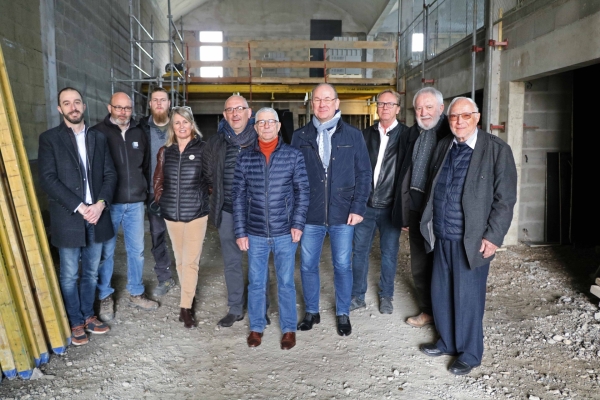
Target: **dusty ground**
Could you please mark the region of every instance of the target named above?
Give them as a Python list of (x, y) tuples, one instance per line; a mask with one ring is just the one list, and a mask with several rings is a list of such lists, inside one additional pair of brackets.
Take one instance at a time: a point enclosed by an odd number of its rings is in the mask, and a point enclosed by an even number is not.
[[(248, 318), (229, 328), (217, 328), (216, 323), (226, 312), (226, 294), (216, 230), (209, 228), (202, 259), (195, 314), (200, 326), (189, 332), (178, 320), (179, 289), (175, 289), (160, 300), (162, 306), (155, 312), (142, 312), (124, 304), (126, 274), (123, 249), (120, 238), (114, 280), (118, 298), (116, 318), (108, 335), (92, 337), (88, 346), (71, 347), (65, 356), (53, 355), (49, 363), (41, 367), (44, 376), (34, 381), (4, 380), (0, 385), (0, 399), (87, 399), (91, 398), (126, 399), (150, 398), (155, 399), (290, 399), (303, 398), (336, 399), (346, 398), (367, 399), (401, 398), (412, 399), (600, 399), (600, 329), (598, 301), (586, 295), (599, 258), (593, 251), (575, 251), (570, 248), (531, 248), (521, 245), (500, 253), (491, 269), (485, 320), (485, 352), (482, 366), (465, 377), (456, 377), (447, 372), (451, 357), (429, 358), (418, 352), (418, 345), (435, 339), (434, 328), (415, 329), (405, 324), (404, 319), (417, 311), (412, 292), (406, 241), (403, 237), (397, 277), (394, 315), (382, 315), (377, 310), (378, 252), (373, 252), (367, 297), (368, 308), (352, 313), (353, 334), (344, 339), (336, 334), (331, 263), (326, 246), (322, 264), (321, 324), (311, 331), (298, 333), (296, 347), (290, 351), (280, 351), (275, 285), (271, 286), (272, 302), (270, 313), (273, 324), (267, 328), (262, 345), (254, 349), (247, 348)], [(156, 285), (150, 254), (147, 250), (145, 280), (149, 293)], [(299, 272), (296, 273), (299, 315), (303, 310)]]

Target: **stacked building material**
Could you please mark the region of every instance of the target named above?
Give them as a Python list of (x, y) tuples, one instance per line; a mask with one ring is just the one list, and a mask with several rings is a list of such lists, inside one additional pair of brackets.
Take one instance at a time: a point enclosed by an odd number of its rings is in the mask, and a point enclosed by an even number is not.
[(29, 379), (35, 367), (49, 360), (49, 350), (59, 354), (63, 353), (70, 342), (70, 331), (38, 203), (33, 184), (28, 160), (23, 143), (22, 136), (2, 51), (0, 46), (0, 370), (9, 380), (18, 376)]

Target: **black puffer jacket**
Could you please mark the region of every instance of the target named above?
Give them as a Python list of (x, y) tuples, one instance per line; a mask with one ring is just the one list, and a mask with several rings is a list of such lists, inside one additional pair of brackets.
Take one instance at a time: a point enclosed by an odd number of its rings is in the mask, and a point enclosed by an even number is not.
[[(205, 143), (198, 136), (190, 141), (181, 154), (177, 144), (159, 150), (157, 167), (154, 176), (154, 188), (155, 196), (161, 209), (161, 216), (167, 220), (172, 221), (188, 222), (207, 215), (209, 211), (209, 201), (208, 186), (204, 177), (202, 165)], [(161, 157), (165, 157), (163, 165)]]

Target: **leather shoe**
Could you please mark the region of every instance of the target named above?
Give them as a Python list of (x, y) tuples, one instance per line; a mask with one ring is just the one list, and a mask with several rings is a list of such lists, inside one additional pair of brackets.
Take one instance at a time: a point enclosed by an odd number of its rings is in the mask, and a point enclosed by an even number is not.
[(260, 346), (261, 342), (261, 339), (264, 333), (260, 332), (251, 331), (247, 339), (248, 346), (251, 347), (256, 347)]
[(348, 316), (346, 315), (341, 315), (336, 317), (337, 321), (337, 333), (341, 336), (347, 336), (351, 334), (352, 330), (351, 324)]
[(432, 316), (426, 313), (422, 312), (420, 314), (416, 316), (410, 317), (406, 320), (406, 323), (414, 327), (420, 328), (426, 325), (433, 324), (434, 320)]
[(320, 322), (320, 314), (318, 313), (312, 313), (306, 312), (303, 320), (297, 325), (297, 329), (302, 331), (306, 331), (311, 330), (314, 324), (319, 324)]
[(196, 326), (196, 323), (193, 317), (192, 310), (190, 309), (185, 308), (181, 308), (180, 311), (180, 315), (179, 320), (180, 322), (184, 322), (184, 327), (188, 329), (190, 329)]
[(469, 365), (464, 362), (457, 359), (452, 364), (449, 369), (449, 373), (450, 372), (455, 375), (464, 375), (470, 373), (473, 368), (473, 367)]
[(287, 332), (285, 333), (284, 333), (282, 338), (281, 341), (281, 349), (284, 350), (289, 350), (293, 348), (296, 344), (296, 339), (295, 332)]
[(445, 353), (440, 350), (434, 343), (428, 343), (426, 344), (422, 344), (419, 348), (421, 352), (427, 355), (432, 357), (436, 357), (444, 355), (451, 355), (453, 356), (457, 354), (449, 353)]
[(223, 327), (231, 327), (234, 323), (238, 321), (243, 320), (244, 316), (243, 314), (241, 315), (237, 315), (228, 313), (225, 317), (220, 320), (217, 325)]

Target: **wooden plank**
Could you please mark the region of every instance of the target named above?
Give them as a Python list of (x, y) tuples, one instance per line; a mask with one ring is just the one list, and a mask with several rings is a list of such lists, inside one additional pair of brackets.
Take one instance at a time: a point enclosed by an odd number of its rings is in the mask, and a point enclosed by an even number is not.
[[(252, 77), (251, 82), (255, 84), (317, 84), (326, 82), (324, 78), (306, 77)], [(395, 78), (335, 78), (327, 77), (327, 83), (338, 84), (345, 84), (386, 85), (391, 85), (395, 86), (396, 82)], [(203, 78), (193, 77), (188, 81), (191, 83), (212, 83), (216, 84), (227, 83), (250, 83), (250, 77), (235, 77), (213, 78)]]
[(347, 41), (325, 40), (255, 40), (244, 42), (226, 42), (218, 43), (194, 41), (186, 41), (186, 45), (190, 48), (205, 46), (219, 46), (229, 48), (240, 48), (247, 49), (249, 44), (251, 49), (261, 48), (276, 49), (284, 49), (295, 50), (305, 48), (315, 48), (340, 49), (394, 49), (398, 46), (396, 41)]
[(46, 334), (51, 346), (55, 352), (63, 352), (66, 348), (71, 333), (56, 275), (33, 183), (15, 105), (3, 55), (0, 48), (0, 102), (7, 115), (10, 128), (5, 130), (0, 130), (0, 146), (12, 197), (18, 220), (18, 226), (24, 245), (29, 273), (33, 280), (39, 308)]
[[(252, 93), (271, 94), (271, 93), (280, 94), (299, 94), (303, 95), (307, 92), (309, 92), (314, 88), (314, 84), (282, 85), (271, 84), (251, 85), (244, 83), (238, 84), (218, 84), (212, 85), (192, 84), (187, 87), (188, 93), (193, 94), (229, 94), (237, 92), (245, 93), (249, 93), (251, 88)], [(375, 95), (384, 90), (390, 89), (390, 85), (336, 85), (336, 89), (338, 94), (362, 96), (368, 95), (369, 96)]]
[(239, 68), (320, 68), (357, 68), (384, 69), (396, 70), (396, 62), (367, 62), (335, 61), (276, 61), (254, 60), (226, 60), (222, 61), (187, 61), (187, 69), (203, 67), (212, 67)]

